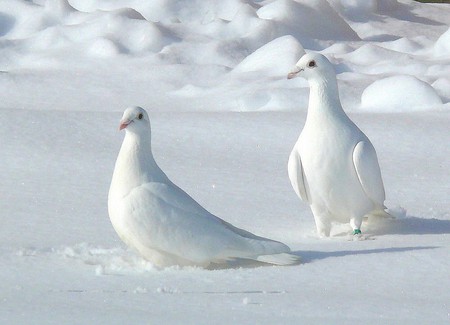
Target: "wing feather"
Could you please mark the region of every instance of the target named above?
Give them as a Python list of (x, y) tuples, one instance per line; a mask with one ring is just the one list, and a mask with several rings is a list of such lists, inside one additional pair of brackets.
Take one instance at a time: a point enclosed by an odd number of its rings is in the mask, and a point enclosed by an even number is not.
[(303, 168), (300, 155), (295, 148), (290, 155), (288, 163), (288, 174), (293, 188), (297, 195), (305, 202), (311, 204), (310, 198), (308, 194), (308, 190), (307, 185), (306, 178), (304, 174)]
[(353, 161), (356, 173), (358, 177), (363, 190), (372, 201), (381, 208), (384, 208), (385, 192), (377, 157), (375, 149), (370, 142), (364, 141), (360, 141), (355, 147), (353, 153)]
[(177, 187), (161, 183), (146, 183), (134, 189), (126, 199), (129, 211), (133, 215), (131, 219), (133, 224), (129, 226), (133, 231), (135, 237), (140, 238), (146, 247), (168, 254), (179, 256), (198, 263), (202, 263), (206, 261), (225, 260), (236, 258), (251, 258), (263, 254), (271, 254), (289, 252), (289, 248), (283, 244), (266, 238), (260, 237), (236, 227), (213, 215), (203, 208), (186, 193)]

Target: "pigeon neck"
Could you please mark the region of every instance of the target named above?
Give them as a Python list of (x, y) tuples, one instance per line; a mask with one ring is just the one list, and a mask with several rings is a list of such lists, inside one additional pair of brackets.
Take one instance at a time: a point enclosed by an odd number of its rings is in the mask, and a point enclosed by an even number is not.
[(125, 138), (121, 147), (115, 169), (119, 171), (115, 176), (120, 179), (115, 180), (121, 183), (126, 193), (130, 189), (134, 188), (148, 182), (160, 182), (165, 180), (165, 175), (156, 163), (153, 157), (151, 147), (151, 136), (150, 132), (143, 134), (138, 134), (131, 132), (126, 132)]
[(336, 78), (327, 78), (327, 80), (323, 79), (310, 81), (310, 93), (309, 100), (308, 117), (314, 116), (326, 113), (328, 115), (341, 115), (345, 114), (340, 103), (337, 83)]
[[(135, 159), (134, 164), (136, 164), (136, 173), (139, 169), (139, 175), (147, 173), (155, 174), (159, 168), (156, 163), (153, 156), (152, 152), (151, 139), (151, 132), (147, 132), (144, 134), (139, 134), (128, 132), (123, 143), (127, 142), (127, 146), (130, 151), (128, 154), (131, 159)], [(150, 175), (147, 176), (150, 177)]]

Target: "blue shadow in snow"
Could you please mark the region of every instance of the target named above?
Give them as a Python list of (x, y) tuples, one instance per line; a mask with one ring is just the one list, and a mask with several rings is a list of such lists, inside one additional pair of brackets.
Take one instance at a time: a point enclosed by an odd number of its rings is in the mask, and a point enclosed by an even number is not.
[(419, 246), (417, 247), (400, 247), (371, 249), (361, 250), (348, 250), (327, 252), (319, 251), (300, 251), (292, 252), (296, 255), (300, 256), (302, 260), (302, 264), (309, 263), (318, 260), (337, 257), (352, 256), (373, 254), (386, 253), (398, 253), (410, 251), (419, 250), (435, 249), (440, 247), (434, 246)]
[(8, 15), (4, 13), (0, 12), (0, 37), (6, 35), (14, 26), (16, 22), (13, 16)]
[(450, 234), (450, 220), (446, 220), (433, 218), (429, 219), (414, 217), (407, 217), (405, 218), (380, 221), (375, 224), (369, 224), (367, 228), (366, 232), (375, 235), (390, 235), (394, 234), (401, 235), (414, 235), (412, 234), (420, 235), (433, 234), (437, 235), (442, 234)]

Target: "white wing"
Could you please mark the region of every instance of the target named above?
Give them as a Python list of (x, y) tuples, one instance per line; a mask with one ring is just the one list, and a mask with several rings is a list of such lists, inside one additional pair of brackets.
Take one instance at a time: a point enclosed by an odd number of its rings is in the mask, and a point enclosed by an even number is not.
[(311, 204), (310, 198), (308, 194), (307, 184), (303, 169), (300, 155), (295, 148), (294, 148), (290, 155), (288, 163), (288, 172), (289, 178), (296, 194), (304, 201)]
[(126, 210), (129, 215), (128, 228), (133, 232), (132, 236), (138, 240), (144, 246), (166, 254), (178, 256), (197, 263), (212, 261), (218, 262), (235, 258), (255, 258), (260, 255), (281, 253), (290, 251), (288, 247), (281, 243), (257, 236), (235, 227), (216, 217), (204, 209), (187, 194), (177, 187), (161, 183), (147, 183), (136, 188), (125, 198)]
[(380, 170), (375, 150), (371, 143), (366, 141), (360, 141), (355, 147), (353, 153), (353, 161), (355, 169), (362, 187), (364, 191), (371, 200), (382, 209), (384, 208), (385, 193)]

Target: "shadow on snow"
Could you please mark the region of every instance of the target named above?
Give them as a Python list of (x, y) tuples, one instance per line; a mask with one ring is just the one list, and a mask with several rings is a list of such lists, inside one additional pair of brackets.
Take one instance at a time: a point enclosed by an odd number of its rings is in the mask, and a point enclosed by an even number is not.
[(419, 250), (434, 249), (439, 247), (431, 246), (421, 246), (417, 247), (400, 247), (371, 249), (359, 250), (347, 250), (326, 252), (316, 251), (297, 251), (293, 253), (297, 255), (302, 257), (302, 264), (310, 263), (311, 262), (328, 258), (338, 257), (351, 256), (385, 253), (398, 253), (410, 251)]
[(433, 218), (429, 219), (414, 217), (405, 217), (407, 218), (380, 221), (373, 224), (368, 223), (366, 232), (375, 235), (391, 235), (395, 234), (400, 235), (426, 235), (428, 234), (433, 235), (450, 234), (450, 220), (445, 220)]

